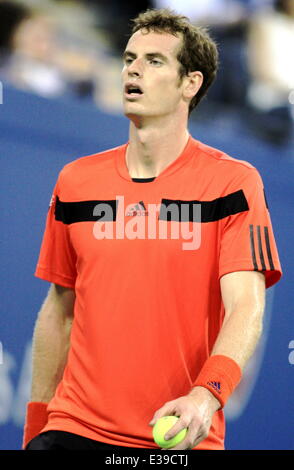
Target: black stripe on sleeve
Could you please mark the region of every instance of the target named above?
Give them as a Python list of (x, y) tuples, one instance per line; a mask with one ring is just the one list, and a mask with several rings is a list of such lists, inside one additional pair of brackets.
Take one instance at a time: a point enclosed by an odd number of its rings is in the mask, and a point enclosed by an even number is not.
[(63, 202), (59, 200), (58, 196), (56, 197), (55, 216), (56, 220), (62, 222), (67, 225), (78, 222), (91, 221), (96, 221), (103, 218), (103, 221), (115, 221), (116, 219), (117, 205), (116, 207), (117, 200), (98, 200), (74, 202)]
[(268, 228), (266, 225), (264, 228), (264, 232), (266, 245), (268, 260), (269, 260), (270, 270), (275, 270), (274, 264), (273, 262), (271, 250), (270, 245), (269, 235)]
[(262, 270), (266, 270), (266, 267), (264, 259), (263, 250), (262, 246), (261, 233), (260, 226), (258, 225), (257, 227), (258, 243), (259, 254), (262, 268)]
[(254, 269), (256, 271), (258, 271), (258, 267), (256, 257), (255, 245), (254, 238), (254, 228), (252, 224), (249, 226), (250, 236), (250, 240), (251, 252)]

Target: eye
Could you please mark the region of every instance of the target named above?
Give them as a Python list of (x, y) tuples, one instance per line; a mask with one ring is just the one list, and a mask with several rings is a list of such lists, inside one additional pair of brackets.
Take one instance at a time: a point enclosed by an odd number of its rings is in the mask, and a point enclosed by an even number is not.
[(126, 57), (124, 60), (124, 61), (126, 65), (130, 65), (133, 60), (131, 57)]
[(150, 63), (151, 63), (156, 66), (158, 66), (162, 65), (162, 62), (157, 59), (150, 59)]

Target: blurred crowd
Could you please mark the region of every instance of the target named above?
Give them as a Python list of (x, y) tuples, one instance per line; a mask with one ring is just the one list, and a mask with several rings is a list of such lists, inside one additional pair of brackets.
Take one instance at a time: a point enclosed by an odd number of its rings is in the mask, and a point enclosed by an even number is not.
[(34, 0), (0, 1), (0, 80), (10, 82), (13, 86), (48, 98), (68, 95), (93, 102), (105, 112), (121, 113), (121, 56), (127, 41), (130, 29), (130, 19), (145, 9), (169, 7), (187, 16), (196, 24), (208, 26), (212, 37), (218, 42), (220, 53), (220, 65), (218, 77), (204, 102), (229, 107), (237, 107), (248, 112), (261, 124), (266, 137), (276, 142), (283, 142), (293, 130), (294, 114), (294, 0), (143, 0), (123, 2), (116, 0), (88, 0), (82, 1)]

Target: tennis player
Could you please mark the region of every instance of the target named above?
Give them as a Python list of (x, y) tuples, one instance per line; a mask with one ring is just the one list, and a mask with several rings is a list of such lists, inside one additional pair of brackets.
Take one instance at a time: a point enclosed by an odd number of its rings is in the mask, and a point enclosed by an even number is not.
[(265, 290), (281, 278), (281, 269), (262, 180), (257, 170), (248, 162), (238, 160), (193, 138), (188, 129), (188, 116), (206, 93), (216, 74), (218, 59), (217, 48), (207, 31), (191, 24), (188, 19), (168, 9), (146, 11), (133, 20), (133, 28), (123, 56), (122, 84), (124, 112), (130, 121), (128, 142), (104, 152), (80, 158), (66, 165), (59, 173), (48, 214), (36, 275), (52, 284), (39, 314), (34, 331), (32, 392), (27, 408), (23, 447), (30, 450), (112, 449), (121, 448), (158, 448), (152, 437), (152, 427), (159, 417), (174, 414), (180, 418), (165, 437), (171, 438), (184, 427), (189, 428), (185, 439), (172, 449), (224, 449), (225, 425), (223, 408), (241, 379), (243, 370), (261, 335), (265, 302)]

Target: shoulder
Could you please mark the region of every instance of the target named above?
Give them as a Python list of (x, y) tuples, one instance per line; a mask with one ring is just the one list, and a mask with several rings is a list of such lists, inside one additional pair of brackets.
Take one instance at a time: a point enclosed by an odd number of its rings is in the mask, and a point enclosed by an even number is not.
[(119, 146), (96, 153), (80, 157), (70, 162), (63, 167), (60, 173), (61, 177), (71, 176), (75, 174), (80, 174), (80, 172), (91, 172), (93, 168), (99, 167), (102, 169), (107, 163), (112, 161), (118, 153), (124, 148), (126, 144), (124, 144)]
[(56, 192), (65, 200), (75, 200), (76, 198), (80, 199), (84, 194), (87, 198), (90, 190), (97, 187), (98, 182), (105, 181), (113, 174), (113, 170), (115, 166), (114, 162), (118, 155), (124, 148), (128, 144), (124, 144), (101, 152), (89, 155), (83, 156), (66, 164), (58, 174), (56, 186)]
[(199, 152), (207, 159), (207, 163), (214, 164), (219, 167), (221, 166), (227, 169), (233, 169), (240, 172), (252, 169), (256, 169), (250, 162), (233, 157), (221, 150), (207, 145), (199, 141), (197, 143)]
[(210, 176), (217, 179), (220, 185), (229, 185), (234, 182), (239, 182), (242, 180), (260, 180), (260, 176), (258, 171), (250, 162), (230, 156), (225, 152), (219, 149), (207, 145), (196, 140), (197, 150), (195, 153), (195, 157), (200, 160), (200, 164), (205, 173), (205, 176)]
[(64, 189), (67, 195), (69, 191), (79, 188), (82, 185), (87, 188), (87, 184), (93, 183), (93, 174), (96, 178), (103, 179), (108, 178), (109, 172), (110, 174), (114, 166), (114, 161), (117, 156), (124, 148), (128, 144), (123, 144), (123, 145), (99, 152), (94, 154), (83, 156), (66, 164), (59, 173), (57, 183), (59, 190)]

